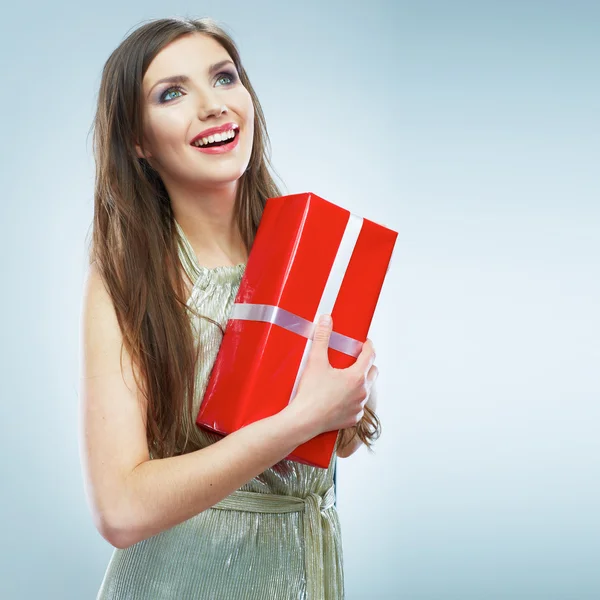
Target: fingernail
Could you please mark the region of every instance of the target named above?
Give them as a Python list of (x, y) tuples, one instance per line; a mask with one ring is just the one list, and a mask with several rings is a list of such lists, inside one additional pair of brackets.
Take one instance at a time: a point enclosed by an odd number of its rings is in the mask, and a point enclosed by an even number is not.
[(321, 325), (325, 325), (326, 326), (331, 325), (332, 321), (332, 319), (330, 315), (322, 315), (319, 322)]

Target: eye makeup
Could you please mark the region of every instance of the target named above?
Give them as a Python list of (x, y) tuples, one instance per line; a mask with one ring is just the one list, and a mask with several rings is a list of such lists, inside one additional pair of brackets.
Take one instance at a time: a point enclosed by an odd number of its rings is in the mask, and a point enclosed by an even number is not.
[[(165, 97), (169, 92), (176, 91), (183, 92), (183, 88), (178, 84), (170, 86), (160, 93), (157, 99), (160, 104), (164, 104), (172, 101), (174, 98), (170, 100), (165, 99)], [(232, 71), (224, 71), (219, 73), (216, 77), (217, 81), (223, 77), (228, 77), (230, 80), (230, 82), (223, 85), (231, 85), (237, 82), (238, 78), (236, 73)], [(179, 78), (179, 77), (172, 80), (177, 81), (183, 83), (182, 79), (185, 79), (185, 83), (190, 80), (188, 78)]]

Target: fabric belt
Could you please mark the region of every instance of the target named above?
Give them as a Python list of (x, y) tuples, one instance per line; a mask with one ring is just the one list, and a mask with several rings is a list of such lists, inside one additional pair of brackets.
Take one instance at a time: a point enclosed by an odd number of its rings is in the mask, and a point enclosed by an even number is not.
[(321, 496), (315, 493), (311, 493), (304, 497), (271, 494), (237, 490), (210, 508), (221, 510), (234, 510), (263, 513), (278, 513), (299, 512), (303, 513), (303, 523), (305, 546), (305, 563), (307, 586), (307, 600), (325, 600), (325, 587), (323, 567), (324, 550), (323, 537), (323, 529), (324, 525), (331, 527), (329, 520), (323, 519), (320, 513), (334, 506), (335, 496), (335, 489), (333, 485)]

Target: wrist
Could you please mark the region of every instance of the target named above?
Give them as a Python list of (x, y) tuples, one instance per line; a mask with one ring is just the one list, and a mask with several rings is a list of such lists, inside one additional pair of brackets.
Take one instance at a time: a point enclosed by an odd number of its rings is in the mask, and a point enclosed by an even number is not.
[(304, 408), (297, 404), (297, 397), (293, 402), (289, 404), (277, 414), (280, 418), (284, 428), (295, 440), (299, 440), (298, 445), (310, 440), (320, 433), (317, 425), (311, 417), (311, 415), (307, 415)]

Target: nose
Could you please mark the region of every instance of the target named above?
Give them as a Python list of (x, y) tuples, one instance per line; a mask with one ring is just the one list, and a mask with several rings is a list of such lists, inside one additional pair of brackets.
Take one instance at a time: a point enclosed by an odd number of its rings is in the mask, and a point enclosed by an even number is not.
[(225, 112), (227, 112), (227, 107), (222, 102), (217, 95), (213, 94), (211, 95), (207, 95), (199, 102), (198, 113), (200, 119), (205, 120), (211, 116), (218, 117)]

